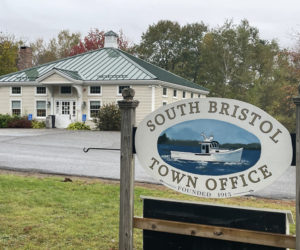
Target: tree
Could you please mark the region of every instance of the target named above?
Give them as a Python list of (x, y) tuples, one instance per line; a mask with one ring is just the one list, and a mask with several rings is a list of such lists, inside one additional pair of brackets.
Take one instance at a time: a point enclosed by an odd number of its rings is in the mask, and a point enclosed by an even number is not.
[(149, 62), (167, 70), (174, 72), (175, 68), (180, 56), (180, 46), (179, 46), (181, 34), (181, 29), (180, 25), (176, 22), (168, 21), (159, 21), (157, 24), (149, 26), (147, 31), (142, 35), (142, 40), (139, 46), (134, 47), (134, 52), (141, 58)]
[(298, 91), (298, 85), (300, 81), (300, 71), (299, 69), (300, 57), (298, 53), (293, 51), (289, 51), (285, 49), (280, 52), (277, 59), (277, 63), (278, 65), (275, 70), (274, 79), (275, 84), (273, 85), (278, 87), (273, 90), (274, 94), (273, 102), (269, 106), (267, 111), (277, 119), (291, 132), (295, 132), (296, 116), (296, 109), (295, 105), (293, 101), (293, 97), (297, 95)]
[(6, 74), (17, 71), (18, 50), (20, 45), (22, 45), (23, 42), (21, 40), (17, 41), (13, 35), (6, 35), (1, 32), (0, 33), (0, 76)]
[(239, 24), (235, 24), (231, 21), (227, 21), (220, 27), (209, 29), (202, 23), (198, 23), (181, 26), (177, 22), (165, 21), (160, 21), (156, 24), (149, 26), (148, 30), (143, 34), (141, 44), (135, 47), (135, 53), (145, 60), (208, 88), (211, 96), (216, 96), (237, 99), (251, 103), (265, 110), (279, 120), (292, 131), (294, 127), (294, 106), (291, 102), (292, 93), (300, 79), (300, 50), (293, 53), (286, 51), (280, 50), (278, 43), (274, 40), (270, 41), (261, 39), (257, 28), (251, 26), (247, 20), (242, 20)]
[(48, 46), (41, 37), (34, 42), (35, 43), (30, 43), (30, 47), (32, 48), (33, 58), (33, 63), (34, 65), (38, 65), (46, 63), (52, 61), (57, 60), (57, 57), (55, 53), (48, 48)]
[[(99, 29), (91, 29), (87, 36), (84, 37), (82, 42), (81, 39), (77, 44), (72, 47), (69, 53), (70, 56), (83, 53), (89, 51), (99, 49), (104, 47), (104, 42), (105, 38), (104, 36), (105, 32), (103, 31), (99, 31)], [(129, 49), (129, 42), (125, 37), (122, 31), (119, 31), (118, 44), (120, 49), (125, 51)]]
[(250, 26), (248, 21), (244, 20), (238, 25), (234, 25), (231, 21), (227, 22), (222, 26), (209, 32), (204, 39), (203, 58), (205, 62), (203, 70), (204, 73), (203, 78), (206, 86), (212, 90), (211, 94), (223, 97), (235, 98), (240, 100), (249, 101), (249, 91), (257, 82), (268, 79), (274, 67), (274, 60), (279, 51), (277, 43), (273, 41), (271, 43), (260, 39), (258, 30)]
[[(104, 31), (99, 31), (99, 29), (93, 29), (81, 40), (81, 33), (72, 33), (68, 30), (63, 30), (59, 32), (56, 38), (52, 38), (49, 42), (45, 42), (42, 38), (37, 39), (36, 41), (30, 44), (33, 52), (33, 61), (34, 65), (38, 65), (53, 61), (78, 54), (97, 49), (104, 47)], [(118, 41), (120, 49), (125, 50), (129, 50), (129, 41), (125, 37), (122, 31), (120, 31)]]
[(70, 33), (70, 31), (66, 30), (62, 30), (62, 31), (58, 33), (57, 38), (53, 38), (47, 43), (42, 39), (41, 38), (36, 40), (35, 42), (30, 44), (31, 47), (33, 51), (33, 59), (34, 65), (38, 65), (56, 60), (69, 56), (71, 50), (80, 40), (80, 33)]
[(182, 27), (181, 29), (179, 45), (179, 58), (176, 63), (174, 71), (177, 74), (196, 83), (201, 81), (200, 77), (202, 73), (202, 70), (204, 62), (202, 56), (203, 50), (202, 52), (203, 46), (203, 38), (207, 31), (207, 26), (203, 23), (194, 23), (192, 24), (188, 24)]
[(299, 80), (299, 75), (295, 69), (299, 64), (296, 56), (288, 51), (280, 50), (279, 46), (276, 41), (272, 41), (262, 40), (259, 36), (259, 31), (255, 28), (251, 27), (245, 19), (238, 25), (234, 25), (230, 22), (225, 23), (222, 27), (215, 29), (208, 33), (204, 39), (204, 46), (203, 53), (205, 63), (203, 70), (205, 73), (203, 76), (205, 86), (212, 90), (210, 95), (237, 99), (251, 103), (261, 108), (273, 116), (285, 125), (290, 131), (294, 131), (295, 127), (295, 114), (294, 105), (291, 98)]
[(149, 26), (148, 30), (143, 35), (141, 44), (134, 47), (134, 53), (138, 56), (147, 61), (192, 81), (198, 82), (202, 67), (203, 61), (201, 56), (202, 52), (202, 46), (203, 38), (208, 28), (204, 23), (196, 23), (180, 26), (177, 22), (165, 21), (159, 21), (157, 24)]

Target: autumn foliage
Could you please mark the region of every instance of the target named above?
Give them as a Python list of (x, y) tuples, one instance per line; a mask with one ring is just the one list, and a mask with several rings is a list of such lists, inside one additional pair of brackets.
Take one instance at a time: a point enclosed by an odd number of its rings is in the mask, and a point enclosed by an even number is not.
[[(104, 42), (105, 38), (104, 36), (105, 32), (103, 31), (99, 31), (99, 29), (93, 29), (88, 33), (89, 34), (82, 39), (84, 40), (79, 41), (79, 43), (71, 48), (71, 50), (69, 54), (71, 56), (79, 54), (93, 50), (99, 49), (104, 47)], [(129, 43), (124, 36), (122, 31), (120, 31), (119, 34), (118, 43), (119, 49), (124, 50), (128, 50)]]

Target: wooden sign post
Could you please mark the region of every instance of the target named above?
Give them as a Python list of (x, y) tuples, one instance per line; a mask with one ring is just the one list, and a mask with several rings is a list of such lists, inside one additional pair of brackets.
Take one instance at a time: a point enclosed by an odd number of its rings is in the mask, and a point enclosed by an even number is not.
[[(158, 178), (161, 183), (180, 192), (201, 197), (213, 198), (224, 198), (243, 195), (253, 192), (256, 188), (260, 188), (269, 184), (276, 178), (280, 176), (285, 169), (290, 166), (292, 155), (290, 134), (279, 122), (263, 111), (252, 105), (235, 100), (215, 98), (184, 100), (165, 106), (150, 114), (140, 123), (135, 136), (135, 143), (138, 156), (146, 171)], [(217, 136), (220, 129), (218, 122), (229, 131), (227, 127), (231, 127), (231, 135), (235, 131), (237, 135), (241, 132), (251, 138), (250, 144), (257, 141), (260, 147), (255, 150), (260, 152), (260, 156), (243, 172), (237, 169), (236, 176), (232, 176), (227, 172), (228, 178), (223, 173), (222, 178), (200, 174), (194, 176), (190, 169), (180, 169), (174, 162), (166, 163), (169, 159), (163, 159), (157, 144), (168, 141), (168, 132), (173, 139), (172, 132), (178, 133), (178, 127), (185, 122), (190, 122), (185, 128), (192, 128), (201, 123), (202, 130), (206, 126), (209, 133), (213, 127)], [(133, 89), (127, 88), (122, 91), (124, 100), (118, 102), (121, 113), (121, 148), (120, 171), (120, 211), (119, 234), (119, 250), (133, 250), (133, 225), (139, 221), (134, 216), (134, 178), (133, 131), (135, 123), (135, 111), (139, 102), (133, 99), (135, 93)], [(300, 183), (300, 86), (299, 93), (294, 99), (297, 109), (297, 129), (296, 150), (297, 154), (296, 185), (296, 218), (297, 222), (296, 231), (296, 237), (283, 235), (272, 235), (273, 243), (265, 243), (261, 245), (278, 246), (278, 240), (280, 236), (282, 243), (280, 247), (296, 247), (296, 250), (300, 250), (300, 225), (299, 221)], [(210, 158), (205, 160), (209, 162), (241, 162), (241, 149), (224, 151), (220, 156), (219, 143), (204, 135), (200, 153), (170, 151), (172, 157), (176, 159), (180, 156), (189, 156), (188, 160), (193, 161), (195, 157), (214, 154), (215, 157), (221, 157), (225, 151), (228, 158)], [(208, 239), (223, 235), (226, 229), (220, 228), (211, 228), (213, 236), (205, 235)], [(202, 152), (203, 148), (207, 150), (210, 148), (202, 146), (211, 143), (211, 148), (218, 149), (210, 154)], [(157, 220), (150, 228), (138, 227), (149, 230), (154, 230), (159, 227)], [(194, 225), (184, 225), (193, 230), (187, 234), (203, 237), (195, 234)], [(169, 232), (173, 227), (169, 227), (167, 222), (168, 229), (163, 225), (158, 231)], [(255, 240), (260, 232), (249, 232)], [(247, 119), (247, 112), (255, 116)], [(267, 238), (271, 234), (264, 234), (262, 238)], [(223, 239), (232, 241), (236, 237)], [(260, 149), (262, 148), (268, 149), (268, 153)], [(234, 241), (243, 242), (245, 237), (243, 239)], [(180, 228), (182, 223), (176, 222)], [(226, 141), (225, 139), (221, 136), (220, 140)], [(185, 177), (186, 178), (181, 184), (180, 181)], [(238, 152), (239, 159), (235, 159)], [(270, 159), (270, 155), (277, 156)], [(201, 233), (203, 228), (199, 226)], [(145, 224), (149, 226), (149, 221)], [(228, 228), (231, 233), (232, 228)], [(173, 116), (170, 115), (171, 109)]]
[(299, 84), (298, 91), (299, 91), (298, 96), (294, 98), (294, 102), (296, 105), (296, 250), (300, 250), (300, 213), (299, 209), (300, 195), (300, 86)]
[(122, 95), (124, 100), (118, 102), (119, 107), (121, 111), (121, 148), (120, 171), (120, 211), (119, 234), (119, 250), (133, 250), (133, 226), (134, 204), (134, 168), (133, 145), (133, 128), (135, 124), (135, 110), (139, 103), (139, 102), (133, 99), (135, 93), (133, 89), (129, 88), (122, 91)]

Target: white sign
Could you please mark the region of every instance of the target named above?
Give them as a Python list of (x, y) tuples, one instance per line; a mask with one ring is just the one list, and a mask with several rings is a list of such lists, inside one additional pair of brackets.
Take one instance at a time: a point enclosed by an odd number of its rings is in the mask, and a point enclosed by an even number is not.
[(179, 101), (162, 107), (147, 116), (139, 125), (136, 133), (135, 142), (138, 159), (147, 172), (166, 186), (182, 193), (207, 198), (224, 198), (249, 194), (265, 187), (281, 176), (291, 164), (292, 156), (292, 147), (290, 135), (286, 128), (272, 117), (262, 110), (250, 104), (236, 100), (217, 98), (200, 98)]

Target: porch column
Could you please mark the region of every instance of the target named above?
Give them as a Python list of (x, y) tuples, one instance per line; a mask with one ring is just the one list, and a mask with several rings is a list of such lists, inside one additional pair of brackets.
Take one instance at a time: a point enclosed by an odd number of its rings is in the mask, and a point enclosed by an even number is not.
[(76, 106), (77, 116), (77, 121), (80, 121), (81, 123), (82, 117), (82, 110), (83, 94), (83, 87), (78, 85), (73, 85), (73, 86), (77, 91), (78, 97)]
[(52, 115), (56, 114), (54, 112), (55, 108), (54, 97), (54, 87), (52, 86), (48, 86), (46, 87), (50, 97), (50, 114)]
[(153, 112), (155, 109), (155, 100), (156, 102), (155, 97), (155, 90), (156, 86), (154, 85), (150, 86), (151, 88), (151, 111)]

